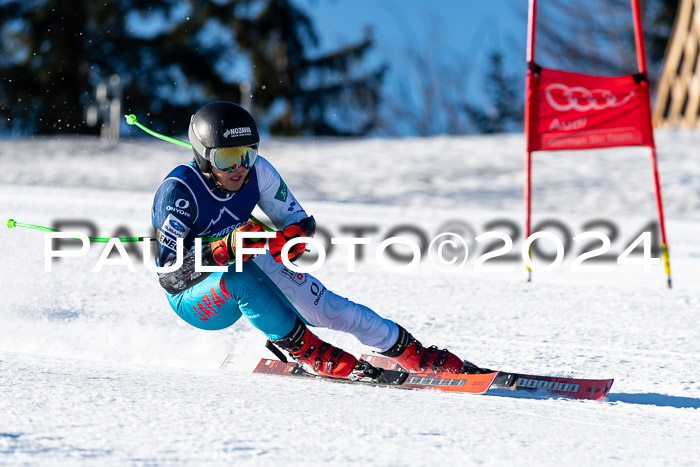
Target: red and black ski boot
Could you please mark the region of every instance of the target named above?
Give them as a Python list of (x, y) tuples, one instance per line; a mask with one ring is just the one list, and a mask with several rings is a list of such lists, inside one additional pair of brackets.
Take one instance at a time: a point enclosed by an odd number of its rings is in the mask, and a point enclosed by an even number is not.
[(490, 370), (482, 369), (467, 361), (464, 361), (446, 349), (440, 350), (435, 346), (426, 348), (401, 326), (398, 326), (399, 330), (399, 335), (396, 343), (388, 350), (379, 354), (392, 358), (407, 371), (460, 374), (478, 374), (491, 372)]
[(274, 341), (276, 345), (285, 350), (297, 361), (307, 364), (319, 375), (340, 378), (348, 378), (358, 364), (358, 360), (352, 355), (323, 341), (309, 330), (303, 322), (298, 319), (292, 331), (284, 338)]

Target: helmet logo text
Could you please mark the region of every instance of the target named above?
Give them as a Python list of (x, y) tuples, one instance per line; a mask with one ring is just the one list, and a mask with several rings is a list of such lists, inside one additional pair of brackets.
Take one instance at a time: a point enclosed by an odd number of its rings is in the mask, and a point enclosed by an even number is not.
[(227, 129), (226, 131), (223, 135), (225, 138), (243, 136), (248, 136), (252, 135), (252, 131), (250, 127), (237, 127), (239, 128), (235, 128)]

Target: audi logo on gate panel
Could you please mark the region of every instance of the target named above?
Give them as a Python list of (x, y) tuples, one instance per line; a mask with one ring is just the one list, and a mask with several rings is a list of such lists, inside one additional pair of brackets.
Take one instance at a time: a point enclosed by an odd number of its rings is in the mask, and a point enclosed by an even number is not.
[(636, 91), (630, 91), (626, 96), (622, 97), (615, 96), (610, 90), (604, 89), (589, 90), (581, 86), (576, 86), (570, 87), (560, 83), (553, 83), (545, 88), (545, 97), (550, 106), (556, 110), (562, 112), (573, 110), (581, 112), (586, 112), (592, 110), (601, 110), (607, 108), (615, 108), (625, 105), (634, 95)]

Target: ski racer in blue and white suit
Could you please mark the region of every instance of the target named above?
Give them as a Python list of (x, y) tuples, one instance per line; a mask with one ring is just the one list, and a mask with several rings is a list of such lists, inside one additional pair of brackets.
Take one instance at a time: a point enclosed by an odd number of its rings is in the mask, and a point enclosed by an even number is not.
[[(216, 102), (205, 106), (192, 117), (188, 134), (195, 153), (195, 161), (175, 167), (158, 187), (152, 207), (152, 224), (157, 234), (157, 266), (172, 264), (176, 256), (176, 242), (180, 237), (191, 259), (196, 237), (224, 237), (220, 241), (205, 245), (225, 249), (233, 260), (245, 262), (240, 273), (232, 263), (226, 272), (194, 273), (186, 268), (159, 276), (170, 304), (181, 319), (200, 329), (219, 330), (230, 326), (243, 316), (270, 339), (297, 359), (312, 366), (319, 374), (336, 377), (347, 377), (358, 363), (355, 357), (322, 341), (309, 330), (307, 325), (327, 328), (352, 334), (361, 342), (392, 358), (408, 370), (429, 369), (454, 373), (465, 371), (468, 365), (449, 351), (425, 348), (403, 328), (363, 305), (355, 303), (327, 289), (319, 279), (307, 273), (297, 273), (290, 270), (268, 251), (249, 260), (244, 256), (237, 258), (230, 238), (247, 225), (255, 206), (259, 206), (279, 231), (278, 236), (290, 229), (312, 237), (315, 225), (269, 161), (257, 154), (259, 137), (254, 119), (245, 109), (232, 103)], [(212, 264), (212, 250), (203, 249), (203, 264)]]
[[(177, 295), (168, 294), (168, 299), (178, 315), (190, 324), (201, 329), (216, 330), (228, 327), (240, 318), (242, 313), (271, 339), (280, 339), (291, 331), (296, 315), (285, 313), (265, 313), (225, 298), (232, 290), (218, 292), (218, 285), (224, 275), (232, 277), (243, 276), (250, 279), (248, 286), (255, 290), (271, 291), (277, 295), (308, 324), (352, 333), (363, 343), (384, 352), (396, 342), (398, 331), (396, 324), (379, 316), (367, 307), (352, 302), (326, 289), (320, 281), (312, 275), (293, 272), (266, 253), (257, 256), (244, 264), (242, 273), (231, 272), (213, 273), (200, 283)], [(179, 236), (183, 237), (185, 250), (193, 249), (195, 236), (223, 237), (248, 221), (255, 206), (259, 206), (279, 230), (309, 216), (295, 198), (272, 165), (263, 156), (258, 156), (243, 189), (234, 194), (226, 194), (217, 189), (197, 168), (194, 162), (176, 167), (163, 181), (157, 191), (153, 205), (152, 222), (159, 235), (157, 265), (164, 265), (175, 256), (174, 241)], [(258, 294), (253, 300), (266, 302), (275, 300), (264, 294)], [(233, 286), (234, 280), (225, 280), (225, 287)]]

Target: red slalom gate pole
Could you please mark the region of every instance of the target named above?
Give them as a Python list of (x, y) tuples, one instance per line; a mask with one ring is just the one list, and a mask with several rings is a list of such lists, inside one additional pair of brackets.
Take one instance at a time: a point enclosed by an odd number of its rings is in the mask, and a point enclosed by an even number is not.
[(631, 0), (631, 5), (633, 17), (635, 38), (636, 50), (637, 55), (638, 71), (641, 73), (646, 73), (646, 66), (645, 51), (640, 11), (639, 0)]
[[(527, 150), (526, 152), (525, 165), (525, 181), (524, 186), (525, 208), (525, 221), (524, 238), (526, 239), (530, 236), (531, 222), (531, 151)], [(527, 281), (531, 283), (532, 275), (532, 270), (526, 263), (527, 277)], [(530, 255), (530, 249), (528, 249), (528, 258)]]
[[(531, 103), (532, 95), (530, 91), (532, 75), (534, 71), (535, 45), (536, 18), (537, 6), (537, 0), (529, 0), (528, 25), (528, 31), (526, 55), (526, 60), (528, 65), (525, 95), (526, 93), (524, 128), (526, 144), (525, 167), (524, 193), (525, 205), (525, 219), (524, 238), (525, 240), (530, 236), (531, 224), (531, 180), (532, 152), (530, 149), (530, 125), (531, 116), (529, 107)], [(531, 283), (532, 277), (532, 269), (526, 264), (527, 276), (527, 281)], [(528, 249), (528, 258), (531, 252)]]
[(665, 272), (667, 276), (667, 282), (668, 288), (672, 288), (672, 283), (668, 247), (665, 228), (663, 208), (657, 165), (656, 151), (655, 146), (650, 146), (652, 171), (655, 188), (655, 199), (660, 225), (660, 230), (662, 246), (662, 253)]
[[(658, 167), (656, 151), (651, 120), (650, 103), (647, 101), (646, 109), (648, 129), (652, 142), (650, 146), (650, 158), (655, 194), (655, 199), (660, 228), (664, 269), (667, 276), (667, 282), (668, 288), (672, 288), (672, 284), (670, 266), (670, 261), (667, 242), (662, 198), (658, 172)], [(645, 78), (647, 72), (641, 14), (639, 0), (631, 0), (631, 4), (633, 17), (638, 69), (639, 73), (643, 74)]]
[(535, 52), (535, 34), (536, 24), (537, 0), (529, 0), (528, 27), (528, 36), (526, 54), (526, 59), (529, 64), (534, 62)]

